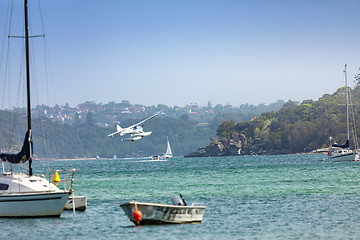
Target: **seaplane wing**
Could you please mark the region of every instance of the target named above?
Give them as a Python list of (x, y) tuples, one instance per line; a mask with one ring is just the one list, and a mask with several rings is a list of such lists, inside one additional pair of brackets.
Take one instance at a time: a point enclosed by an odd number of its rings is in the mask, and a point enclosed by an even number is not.
[[(159, 115), (159, 113), (157, 113), (152, 116), (145, 119), (137, 123), (126, 128), (122, 128), (119, 124), (116, 125), (117, 131), (108, 135), (109, 136), (113, 136), (117, 134), (118, 134), (121, 136), (125, 135), (126, 134), (130, 134), (134, 135), (137, 139), (135, 140), (139, 140), (141, 139), (145, 136), (147, 136), (151, 134), (145, 135), (140, 138), (137, 137), (141, 137), (141, 133), (149, 133), (143, 131), (143, 127), (141, 125), (147, 121)], [(130, 138), (133, 138), (133, 135), (132, 137)], [(131, 139), (130, 141), (132, 141)], [(138, 136), (135, 136), (136, 135)]]
[(159, 113), (158, 113), (154, 114), (154, 115), (143, 120), (138, 123), (135, 124), (129, 127), (129, 128), (133, 127), (134, 129), (134, 127), (142, 125), (142, 124), (151, 119), (159, 115)]

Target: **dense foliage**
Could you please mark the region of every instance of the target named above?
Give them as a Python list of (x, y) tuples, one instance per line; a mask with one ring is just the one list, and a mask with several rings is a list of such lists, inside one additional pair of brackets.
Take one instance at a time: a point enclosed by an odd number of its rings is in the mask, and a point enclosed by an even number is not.
[[(244, 121), (267, 110), (280, 109), (284, 102), (280, 101), (267, 106), (263, 104), (257, 106), (249, 105), (241, 105), (238, 109), (228, 105), (216, 105), (213, 109), (210, 103), (204, 108), (193, 106), (189, 109), (185, 107), (181, 109), (177, 108), (170, 108), (161, 104), (156, 107), (147, 107), (140, 105), (133, 105), (126, 101), (120, 103), (97, 104), (93, 102), (86, 102), (73, 109), (69, 105), (50, 107), (42, 105), (33, 109), (33, 131), (34, 155), (40, 158), (73, 158), (94, 157), (109, 158), (114, 156), (121, 157), (143, 157), (165, 153), (166, 148), (166, 138), (168, 137), (175, 156), (184, 155), (195, 150), (199, 147), (207, 144), (211, 136), (215, 136), (217, 127), (225, 120)], [(25, 110), (22, 108), (9, 111), (0, 111), (0, 148), (5, 151), (20, 151), (26, 129)], [(108, 134), (115, 131), (115, 123), (120, 121), (122, 127), (127, 127), (159, 111), (161, 112), (160, 116), (145, 123), (144, 130), (154, 132), (151, 136), (135, 142), (129, 142), (121, 141), (121, 136), (108, 137)]]
[[(308, 152), (312, 150), (328, 146), (330, 136), (333, 136), (335, 141), (340, 143), (344, 143), (346, 139), (346, 125), (345, 88), (340, 88), (333, 95), (325, 94), (318, 101), (306, 100), (300, 104), (290, 101), (285, 104), (283, 108), (276, 112), (270, 112), (264, 113), (259, 117), (250, 121), (240, 122), (236, 124), (232, 121), (224, 121), (217, 130), (217, 136), (221, 139), (228, 139), (235, 138), (241, 134), (245, 135), (247, 140), (247, 146), (242, 153), (247, 154), (282, 154)], [(360, 116), (358, 107), (360, 102), (360, 88), (358, 85), (351, 93), (353, 105), (350, 106), (350, 118), (356, 122), (360, 122)], [(360, 131), (351, 124), (351, 129), (352, 133)], [(355, 145), (354, 139), (350, 139), (353, 146)]]
[[(100, 157), (109, 158), (115, 155), (118, 157), (132, 157), (149, 156), (157, 154), (163, 154), (166, 149), (166, 138), (168, 135), (174, 153), (178, 155), (192, 151), (200, 144), (205, 145), (212, 133), (211, 128), (198, 128), (194, 122), (179, 119), (164, 117), (159, 117), (155, 120), (150, 121), (144, 126), (147, 131), (153, 131), (152, 135), (136, 142), (131, 142), (121, 141), (121, 136), (108, 137), (109, 133), (113, 132), (116, 128), (111, 128), (97, 127), (90, 116), (86, 123), (80, 123), (71, 125), (54, 122), (46, 118), (39, 120), (34, 118), (33, 129), (34, 155), (43, 158), (65, 158)], [(21, 124), (14, 124), (9, 128), (3, 128), (7, 130), (0, 135), (0, 143), (2, 148), (7, 150), (11, 148), (17, 151), (20, 149), (24, 136), (26, 125), (24, 117), (21, 117)], [(8, 125), (10, 122), (8, 116), (0, 119), (2, 124)], [(123, 122), (126, 127), (140, 120), (141, 119), (135, 119), (128, 122)], [(1, 116), (9, 115), (8, 112), (2, 112)], [(10, 114), (13, 117), (20, 117), (15, 114)], [(14, 141), (10, 142), (7, 140), (14, 138)], [(17, 126), (22, 126), (19, 130)]]
[[(51, 158), (102, 157), (133, 157), (148, 156), (165, 153), (167, 135), (175, 155), (185, 155), (194, 151), (198, 148), (207, 145), (211, 136), (217, 135), (219, 140), (226, 142), (241, 140), (243, 148), (240, 154), (282, 154), (308, 152), (328, 145), (330, 135), (339, 143), (344, 143), (346, 138), (346, 125), (345, 88), (341, 88), (332, 94), (326, 94), (316, 101), (306, 100), (300, 104), (292, 101), (287, 101), (279, 111), (269, 111), (255, 117), (251, 112), (224, 111), (208, 120), (207, 125), (200, 125), (201, 121), (196, 121), (191, 114), (184, 113), (177, 117), (169, 117), (166, 113), (145, 123), (145, 131), (153, 131), (152, 135), (136, 142), (122, 142), (120, 135), (110, 139), (107, 135), (115, 130), (115, 126), (100, 127), (97, 119), (102, 118), (97, 111), (89, 111), (81, 121), (74, 120), (71, 124), (64, 124), (39, 115), (39, 119), (34, 119), (33, 124), (34, 152), (36, 156), (43, 158)], [(25, 114), (18, 114), (5, 111), (0, 111), (0, 144), (2, 149), (19, 149), (23, 140), (26, 127)], [(360, 104), (360, 86), (351, 91), (353, 105), (350, 108), (350, 117), (360, 123), (360, 114), (358, 108)], [(139, 121), (144, 118), (133, 118), (122, 121), (122, 126), (126, 127)], [(352, 127), (351, 132), (360, 132)], [(351, 143), (354, 147), (354, 142), (352, 138)]]

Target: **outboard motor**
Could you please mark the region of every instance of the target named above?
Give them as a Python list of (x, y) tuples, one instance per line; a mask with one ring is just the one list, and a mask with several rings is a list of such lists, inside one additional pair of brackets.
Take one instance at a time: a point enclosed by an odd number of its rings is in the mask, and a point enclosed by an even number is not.
[(172, 201), (173, 205), (185, 206), (184, 202), (183, 201), (179, 196), (176, 195), (172, 197)]

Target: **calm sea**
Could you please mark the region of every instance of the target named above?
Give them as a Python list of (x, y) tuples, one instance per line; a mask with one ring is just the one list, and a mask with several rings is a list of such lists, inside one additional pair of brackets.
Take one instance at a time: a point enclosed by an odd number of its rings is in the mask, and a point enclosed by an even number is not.
[[(0, 219), (0, 239), (181, 239), (360, 239), (360, 162), (325, 162), (326, 155), (288, 155), (286, 156), (252, 156), (205, 158), (176, 158), (160, 162), (130, 159), (35, 162), (35, 171), (45, 173), (49, 170), (77, 168), (74, 186), (76, 195), (86, 195), (88, 199), (88, 209), (84, 212), (77, 212), (74, 219), (71, 211), (64, 212), (60, 218), (18, 219)], [(124, 214), (118, 204), (133, 200), (152, 202), (171, 203), (171, 197), (180, 192), (188, 203), (204, 203), (207, 207), (202, 224), (190, 224), (135, 227)]]

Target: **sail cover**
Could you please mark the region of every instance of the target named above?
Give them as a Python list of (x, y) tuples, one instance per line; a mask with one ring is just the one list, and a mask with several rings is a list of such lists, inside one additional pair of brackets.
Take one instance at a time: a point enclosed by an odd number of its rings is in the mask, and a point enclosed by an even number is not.
[(349, 141), (348, 139), (344, 145), (333, 144), (332, 146), (334, 147), (345, 148), (349, 148)]
[(32, 149), (32, 143), (30, 135), (30, 131), (29, 129), (26, 133), (24, 141), (22, 148), (20, 152), (16, 154), (0, 153), (0, 158), (2, 161), (6, 161), (15, 164), (26, 162), (28, 160), (29, 160), (31, 152), (30, 149), (30, 144), (31, 146), (31, 151)]

